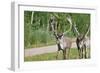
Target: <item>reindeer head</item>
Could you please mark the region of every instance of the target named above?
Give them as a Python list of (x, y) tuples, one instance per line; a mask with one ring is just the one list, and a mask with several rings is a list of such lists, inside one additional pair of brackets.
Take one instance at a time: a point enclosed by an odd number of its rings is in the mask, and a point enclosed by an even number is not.
[(58, 33), (57, 35), (58, 39), (61, 39), (63, 37), (63, 33)]
[(63, 33), (59, 33), (55, 36), (57, 36), (56, 40), (57, 38), (57, 43), (60, 44), (63, 42), (63, 35), (64, 37)]

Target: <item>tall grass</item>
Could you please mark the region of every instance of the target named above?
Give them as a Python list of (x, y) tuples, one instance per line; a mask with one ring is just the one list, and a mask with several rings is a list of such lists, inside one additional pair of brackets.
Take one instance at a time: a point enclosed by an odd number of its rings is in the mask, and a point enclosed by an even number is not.
[(51, 32), (43, 30), (44, 29), (38, 29), (40, 30), (36, 30), (32, 31), (32, 32), (30, 36), (30, 45), (31, 43), (30, 47), (25, 46), (27, 47), (25, 48), (31, 48), (44, 46), (49, 45), (55, 44), (55, 39)]

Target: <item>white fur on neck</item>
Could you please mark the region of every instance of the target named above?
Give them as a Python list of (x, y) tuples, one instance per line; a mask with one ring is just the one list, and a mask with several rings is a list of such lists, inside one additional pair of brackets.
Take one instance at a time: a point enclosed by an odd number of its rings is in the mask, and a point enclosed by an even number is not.
[(62, 35), (61, 39), (59, 39), (61, 49), (64, 49), (64, 40)]

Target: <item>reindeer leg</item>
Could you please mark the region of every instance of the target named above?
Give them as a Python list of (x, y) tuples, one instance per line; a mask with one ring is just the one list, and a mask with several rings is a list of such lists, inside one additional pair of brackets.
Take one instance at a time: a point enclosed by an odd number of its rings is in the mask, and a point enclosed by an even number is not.
[(63, 59), (66, 59), (66, 49), (64, 49), (63, 52)]
[(58, 59), (59, 53), (61, 51), (58, 50), (57, 52), (56, 59)]
[(85, 60), (87, 57), (87, 52), (85, 47)]
[(81, 50), (80, 46), (79, 41), (76, 41), (78, 52), (78, 56), (80, 60), (81, 58)]
[(71, 48), (68, 48), (67, 57), (69, 60), (70, 49)]
[(79, 59), (81, 59), (81, 50), (82, 49), (78, 48)]
[(87, 52), (86, 45), (84, 45), (85, 55), (85, 60), (87, 57)]
[(84, 48), (82, 46), (81, 51), (81, 58), (84, 58)]
[(86, 53), (87, 55), (85, 43), (82, 47), (82, 58), (87, 58), (87, 56)]
[(79, 59), (81, 59), (81, 49), (78, 49), (79, 55)]

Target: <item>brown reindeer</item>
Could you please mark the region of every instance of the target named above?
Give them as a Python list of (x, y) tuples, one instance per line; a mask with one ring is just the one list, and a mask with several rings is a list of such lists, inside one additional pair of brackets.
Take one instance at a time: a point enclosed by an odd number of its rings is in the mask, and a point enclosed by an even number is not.
[[(80, 34), (76, 27), (75, 21), (72, 27), (74, 34), (78, 37), (76, 39), (76, 43), (79, 55), (79, 58), (87, 58), (87, 46), (88, 46), (86, 37), (89, 31), (89, 24), (86, 31), (84, 34)], [(72, 26), (72, 21), (71, 16), (69, 20), (71, 21), (69, 21)]]
[(87, 45), (88, 47), (86, 35), (89, 31), (89, 26), (88, 28), (84, 34), (81, 34), (77, 36), (76, 42), (79, 54), (79, 58), (87, 58)]
[[(72, 42), (71, 38), (65, 36), (64, 34), (70, 31), (72, 27), (72, 26), (71, 24), (69, 30), (63, 33), (58, 33), (56, 29), (57, 21), (55, 17), (53, 15), (50, 19), (49, 24), (50, 24), (50, 28), (53, 32), (54, 35), (56, 39), (56, 43), (58, 47), (57, 55), (56, 58), (58, 58), (59, 52), (62, 51), (63, 53), (63, 59), (65, 59), (69, 58), (69, 54), (72, 43)], [(66, 20), (69, 19), (68, 17)]]

